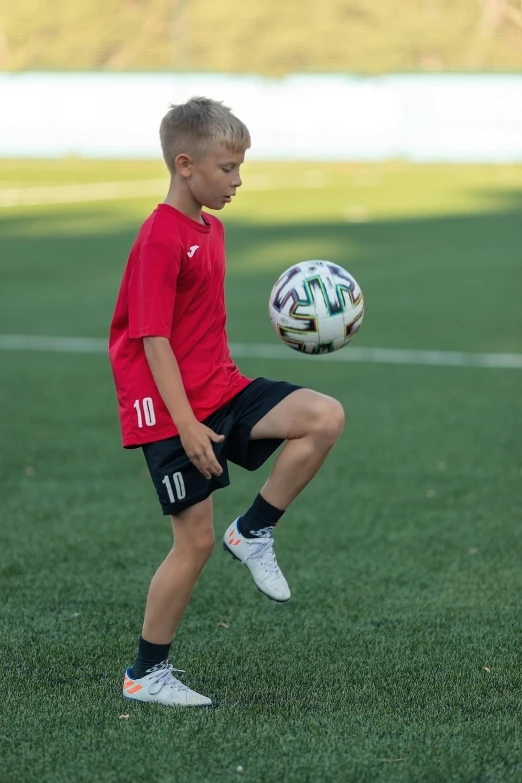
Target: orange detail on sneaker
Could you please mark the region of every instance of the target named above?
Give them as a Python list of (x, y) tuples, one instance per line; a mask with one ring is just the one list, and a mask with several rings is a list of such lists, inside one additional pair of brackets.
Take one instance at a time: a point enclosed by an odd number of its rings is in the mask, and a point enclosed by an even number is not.
[(234, 539), (234, 531), (231, 531), (228, 540), (229, 544), (235, 546), (239, 545), (242, 541), (239, 539)]
[(125, 689), (127, 690), (129, 694), (131, 694), (135, 693), (143, 688), (143, 686), (139, 684), (135, 685), (132, 688), (128, 687)]
[(243, 536), (238, 528), (239, 517), (226, 530), (223, 537), (223, 546), (233, 557), (247, 567), (251, 574), (255, 584), (261, 592), (273, 600), (281, 602), (287, 601), (291, 596), (290, 590), (277, 562), (274, 551), (274, 541), (271, 527), (256, 532), (255, 538), (247, 538)]

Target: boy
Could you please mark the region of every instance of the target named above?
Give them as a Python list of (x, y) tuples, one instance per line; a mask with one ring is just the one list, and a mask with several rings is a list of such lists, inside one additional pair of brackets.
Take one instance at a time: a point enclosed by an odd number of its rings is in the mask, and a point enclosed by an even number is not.
[(198, 578), (214, 547), (212, 492), (229, 484), (227, 461), (231, 461), (249, 470), (256, 470), (285, 441), (269, 477), (250, 508), (229, 525), (223, 540), (224, 547), (249, 569), (257, 588), (274, 601), (287, 601), (291, 593), (274, 555), (272, 531), (288, 506), (315, 475), (342, 431), (344, 420), (343, 408), (336, 400), (293, 384), (244, 377), (231, 359), (227, 343), (224, 292), (225, 260), (223, 225), (217, 218), (202, 211), (203, 207), (219, 210), (232, 200), (241, 184), (240, 167), (251, 141), (247, 127), (220, 102), (197, 97), (172, 107), (161, 122), (160, 137), (163, 155), (171, 176), (168, 195), (141, 227), (128, 259), (111, 326), (109, 351), (116, 386), (124, 448), (142, 447), (164, 514), (171, 516), (175, 544), (156, 572), (150, 586), (136, 660), (124, 676), (123, 694), (127, 698), (173, 706), (211, 706), (211, 700), (189, 689), (175, 677), (168, 656), (172, 640)]

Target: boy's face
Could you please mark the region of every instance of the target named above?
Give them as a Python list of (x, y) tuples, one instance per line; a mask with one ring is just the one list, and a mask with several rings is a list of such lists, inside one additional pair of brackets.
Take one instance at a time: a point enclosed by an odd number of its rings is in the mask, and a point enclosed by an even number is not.
[(199, 158), (192, 158), (188, 156), (178, 156), (177, 163), (177, 171), (184, 179), (193, 198), (200, 206), (215, 210), (219, 210), (229, 203), (242, 183), (240, 175), (240, 167), (244, 160), (245, 153), (231, 152), (221, 143), (211, 148), (206, 154)]

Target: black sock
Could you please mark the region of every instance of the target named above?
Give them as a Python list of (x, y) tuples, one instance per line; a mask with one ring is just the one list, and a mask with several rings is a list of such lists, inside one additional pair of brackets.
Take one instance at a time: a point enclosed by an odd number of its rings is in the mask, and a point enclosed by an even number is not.
[(155, 644), (147, 641), (140, 635), (138, 646), (138, 652), (130, 674), (133, 679), (139, 679), (145, 676), (147, 670), (167, 659), (170, 651), (170, 644)]
[(268, 503), (259, 493), (253, 503), (243, 516), (239, 518), (237, 525), (240, 533), (247, 538), (254, 538), (258, 532), (267, 528), (275, 527), (280, 518), (284, 514), (284, 510), (281, 510)]

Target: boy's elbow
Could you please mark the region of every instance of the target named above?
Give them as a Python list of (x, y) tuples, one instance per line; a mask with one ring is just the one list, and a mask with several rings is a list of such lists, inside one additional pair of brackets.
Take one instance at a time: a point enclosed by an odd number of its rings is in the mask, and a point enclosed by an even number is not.
[(169, 342), (168, 338), (160, 336), (147, 336), (142, 338), (145, 354), (148, 355), (169, 346)]
[(144, 346), (151, 345), (158, 345), (166, 343), (168, 344), (169, 342), (168, 338), (161, 336), (146, 336), (142, 338)]

